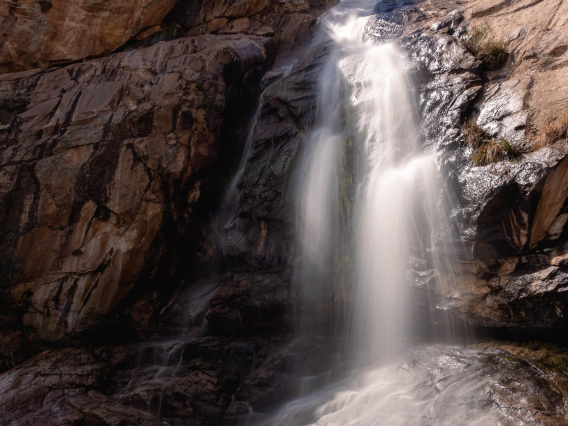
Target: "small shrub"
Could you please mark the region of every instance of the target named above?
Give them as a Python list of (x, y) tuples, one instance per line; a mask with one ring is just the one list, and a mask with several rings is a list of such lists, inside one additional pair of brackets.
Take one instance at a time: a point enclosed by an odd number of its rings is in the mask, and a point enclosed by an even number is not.
[(31, 100), (27, 95), (20, 93), (14, 93), (12, 94), (0, 97), (0, 109), (6, 110), (11, 112), (18, 111), (24, 111), (29, 104)]
[(486, 69), (491, 70), (495, 70), (500, 68), (506, 63), (508, 56), (507, 44), (503, 42), (493, 40), (493, 39), (486, 40), (488, 32), (487, 27), (474, 27), (462, 38), (462, 42), (467, 50), (474, 56), (484, 64)]
[(466, 49), (475, 56), (480, 51), (480, 47), (488, 31), (488, 27), (474, 27), (466, 33), (462, 39), (462, 42)]
[(513, 144), (504, 138), (499, 138), (498, 142), (504, 155), (509, 159), (513, 159), (518, 157), (521, 155), (521, 151)]
[(496, 140), (492, 138), (482, 129), (477, 125), (475, 119), (473, 118), (463, 123), (461, 127), (461, 131), (466, 144), (476, 150), (472, 156), (473, 163), (478, 167), (501, 161), (505, 159), (515, 159), (522, 153), (514, 144), (503, 138)]
[(490, 139), (489, 135), (482, 129), (476, 123), (475, 118), (471, 118), (463, 123), (461, 127), (461, 132), (464, 137), (465, 143), (469, 146), (475, 149), (480, 147), (483, 144)]
[(484, 166), (493, 163), (497, 162), (502, 161), (504, 156), (502, 150), (501, 145), (494, 140), (489, 140), (479, 147), (476, 153), (473, 154), (472, 159), (475, 165), (478, 167)]

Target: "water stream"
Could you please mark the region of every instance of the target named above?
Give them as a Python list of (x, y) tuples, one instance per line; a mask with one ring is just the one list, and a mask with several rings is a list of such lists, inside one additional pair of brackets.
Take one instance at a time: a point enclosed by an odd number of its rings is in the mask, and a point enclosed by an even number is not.
[(410, 256), (427, 259), (435, 271), (448, 271), (447, 265), (437, 253), (435, 239), (445, 228), (444, 205), (435, 153), (423, 153), (416, 100), (407, 73), (412, 66), (389, 38), (377, 43), (367, 37), (369, 19), (373, 19), (375, 1), (345, 1), (330, 12), (323, 24), (324, 33), (317, 42), (326, 42), (326, 36), (332, 40), (334, 47), (320, 77), (318, 120), (308, 139), (308, 147), (303, 166), (303, 178), (298, 186), (298, 236), (301, 253), (298, 268), (298, 280), (303, 298), (315, 307), (315, 311), (325, 323), (329, 314), (325, 308), (334, 303), (328, 299), (350, 301), (354, 313), (348, 320), (356, 340), (356, 350), (370, 353), (373, 360), (391, 357), (413, 342), (414, 325), (412, 295), (407, 284)]
[[(345, 381), (288, 404), (268, 425), (394, 425), (425, 424), (431, 406), (416, 390), (429, 371), (427, 364), (415, 374), (408, 374), (396, 363), (402, 353), (415, 344), (427, 318), (417, 315), (409, 282), (411, 259), (423, 259), (438, 276), (451, 276), (451, 260), (439, 254), (437, 238), (447, 227), (447, 207), (441, 186), (435, 152), (424, 152), (419, 126), (420, 118), (413, 88), (408, 75), (412, 65), (392, 41), (399, 33), (395, 25), (390, 27), (397, 34), (389, 41), (389, 22), (385, 24), (386, 36), (379, 40), (369, 37), (369, 24), (374, 18), (377, 2), (369, 0), (346, 0), (330, 11), (323, 20), (321, 30), (314, 43), (332, 43), (331, 53), (320, 75), (318, 110), (315, 126), (310, 132), (297, 186), (297, 230), (299, 250), (296, 279), (300, 288), (301, 299), (310, 315), (316, 317), (322, 327), (334, 322), (336, 302), (350, 306), (341, 313), (353, 343), (348, 355), (352, 370)], [(471, 424), (484, 424), (486, 413), (471, 419)], [(448, 423), (456, 419), (446, 415)]]

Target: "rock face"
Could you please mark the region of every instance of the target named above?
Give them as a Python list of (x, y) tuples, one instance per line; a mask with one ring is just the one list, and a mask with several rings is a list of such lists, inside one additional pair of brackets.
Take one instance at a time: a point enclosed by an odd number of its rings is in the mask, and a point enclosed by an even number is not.
[[(541, 149), (543, 126), (562, 117), (568, 105), (568, 95), (561, 81), (565, 66), (565, 37), (553, 36), (554, 32), (561, 33), (566, 23), (559, 12), (563, 6), (556, 2), (514, 2), (474, 1), (467, 4), (464, 16), (467, 27), (487, 27), (488, 38), (506, 43), (511, 56), (503, 69), (478, 74), (484, 82), (468, 82), (470, 96), (474, 103), (465, 103), (460, 115), (473, 115), (481, 128), (494, 138), (504, 138), (526, 151), (520, 159), (475, 168), (470, 159), (473, 152), (470, 148), (456, 148), (449, 141), (458, 141), (459, 128), (451, 109), (444, 106), (451, 97), (440, 102), (433, 97), (436, 113), (449, 114), (442, 122), (450, 124), (446, 138), (435, 131), (427, 136), (436, 141), (442, 141), (442, 156), (457, 208), (454, 214), (465, 251), (458, 269), (440, 280), (435, 292), (444, 296), (443, 305), (468, 322), (480, 326), (511, 330), (542, 331), (564, 329), (567, 300), (564, 294), (566, 243), (565, 236), (567, 188), (565, 180), (566, 158), (566, 140)], [(431, 26), (459, 37), (463, 33), (454, 13)], [(425, 117), (431, 116), (427, 107)], [(443, 63), (444, 54), (438, 56)]]
[[(100, 316), (110, 313), (140, 281), (176, 275), (176, 257), (196, 245), (203, 232), (204, 221), (215, 197), (218, 179), (223, 176), (226, 158), (239, 151), (239, 138), (223, 132), (235, 122), (224, 121), (231, 108), (247, 109), (238, 103), (242, 87), (257, 82), (267, 61), (265, 48), (267, 38), (205, 35), (155, 45), (151, 47), (48, 72), (34, 71), (0, 76), (0, 96), (6, 99), (24, 93), (30, 101), (24, 112), (3, 109), (1, 167), (0, 216), (4, 290), (23, 314), (22, 323), (38, 328), (46, 337), (57, 338), (82, 328)], [(238, 112), (231, 120), (238, 120)]]
[(528, 0), (513, 2), (486, 0), (467, 1), (466, 16), (471, 26), (486, 26), (493, 38), (508, 43), (508, 48), (511, 53), (508, 66), (504, 69), (490, 74), (491, 80), (485, 89), (484, 100), (480, 119), (487, 113), (497, 117), (501, 126), (487, 123), (485, 127), (494, 134), (498, 133), (521, 136), (525, 128), (528, 136), (538, 135), (544, 126), (557, 118), (568, 114), (568, 97), (566, 93), (565, 83), (568, 76), (568, 67), (566, 63), (568, 56), (568, 39), (565, 35), (568, 31), (568, 6), (562, 2), (550, 0), (536, 2)]
[(188, 30), (189, 35), (208, 33), (221, 34), (232, 34), (239, 33), (263, 36), (274, 36), (278, 38), (280, 51), (285, 54), (290, 54), (293, 49), (305, 45), (316, 26), (316, 19), (319, 14), (338, 2), (333, 0), (225, 0), (213, 3), (201, 0), (190, 3), (189, 8), (181, 1), (172, 12), (174, 24)]
[(114, 0), (109, 2), (52, 0), (4, 1), (0, 7), (0, 73), (40, 67), (46, 67), (55, 63), (74, 61), (91, 56), (114, 51), (136, 35), (149, 27), (159, 25), (175, 4), (175, 0), (156, 1), (152, 0)]
[(111, 53), (123, 47), (145, 45), (174, 38), (211, 34), (242, 34), (274, 37), (278, 39), (277, 48), (288, 54), (307, 41), (315, 28), (317, 16), (336, 1), (332, 0), (296, 0), (292, 1), (274, 0), (226, 0), (221, 2), (173, 0), (137, 0), (101, 2), (86, 1), (72, 2), (64, 0), (24, 0), (4, 2), (0, 7), (0, 72), (11, 72), (37, 68), (43, 68)]
[[(323, 386), (338, 342), (319, 338), (287, 346), (292, 315), (297, 314), (291, 268), (295, 260), (293, 184), (305, 139), (315, 117), (318, 75), (330, 47), (324, 43), (305, 52), (297, 50), (314, 33), (317, 16), (329, 2), (296, 0), (178, 1), (170, 14), (171, 3), (88, 5), (51, 2), (27, 3), (7, 3), (1, 33), (0, 70), (29, 69), (0, 77), (0, 354), (14, 363), (13, 349), (41, 339), (70, 344), (65, 339), (118, 316), (143, 335), (162, 338), (171, 331), (211, 335), (181, 342), (95, 348), (75, 340), (74, 347), (49, 351), (0, 376), (0, 424), (65, 424), (152, 425), (160, 422), (213, 425), (246, 424), (251, 410), (267, 413), (300, 389), (300, 375), (318, 374), (314, 388)], [(437, 311), (449, 312), (470, 324), (510, 331), (553, 331), (566, 326), (568, 265), (568, 145), (563, 141), (513, 160), (476, 168), (459, 132), (464, 118), (472, 116), (493, 137), (505, 137), (529, 150), (546, 120), (566, 108), (566, 90), (559, 90), (565, 59), (562, 37), (549, 37), (552, 31), (563, 31), (562, 5), (547, 1), (522, 3), (480, 0), (467, 3), (466, 11), (437, 15), (425, 8), (390, 14), (398, 2), (385, 2), (371, 27), (378, 34), (386, 20), (396, 20), (399, 45), (416, 66), (412, 71), (420, 103), (426, 148), (437, 150), (447, 186), (455, 200), (451, 226), (460, 240), (445, 241), (458, 255), (458, 268), (435, 275), (425, 259), (416, 259), (414, 283), (419, 303), (435, 296)], [(567, 410), (553, 378), (505, 353), (473, 354), (435, 349), (411, 355), (410, 369), (427, 364), (438, 374), (459, 365), (457, 385), (471, 379), (478, 398), (519, 421), (560, 422)], [(511, 58), (504, 69), (488, 72), (458, 41), (471, 25), (488, 25), (499, 39), (510, 33)], [(262, 75), (264, 91), (251, 137), (248, 161), (237, 187), (238, 197), (231, 220), (215, 223), (216, 211), (241, 152)], [(113, 51), (129, 42), (126, 52), (48, 70), (28, 70)], [(445, 378), (427, 373), (419, 382), (424, 389), (443, 387)], [(532, 24), (535, 7), (547, 12), (549, 27), (540, 29)], [(63, 13), (75, 19), (56, 25)], [(265, 74), (278, 51), (275, 68)], [(113, 323), (102, 332), (116, 334)]]
[(249, 343), (230, 343), (227, 339), (207, 338), (189, 343), (174, 342), (157, 345), (149, 344), (99, 348), (95, 350), (69, 349), (45, 352), (0, 377), (0, 396), (3, 402), (0, 412), (0, 425), (31, 425), (40, 423), (53, 426), (82, 424), (113, 425), (158, 425), (164, 422), (211, 425), (218, 424), (242, 377), (250, 368), (256, 345)]
[(228, 224), (224, 242), (224, 251), (231, 269), (234, 273), (233, 278), (212, 300), (211, 311), (206, 315), (211, 324), (225, 330), (229, 327), (241, 327), (253, 311), (257, 325), (261, 326), (275, 316), (282, 317), (294, 299), (290, 280), (294, 243), (293, 231), (294, 205), (291, 195), (292, 175), (305, 135), (305, 128), (312, 123), (317, 93), (316, 92), (318, 72), (327, 55), (325, 46), (315, 51), (311, 51), (302, 59), (296, 63), (288, 76), (272, 85), (265, 91), (251, 143), (251, 149), (241, 183), (240, 194), (234, 219)]

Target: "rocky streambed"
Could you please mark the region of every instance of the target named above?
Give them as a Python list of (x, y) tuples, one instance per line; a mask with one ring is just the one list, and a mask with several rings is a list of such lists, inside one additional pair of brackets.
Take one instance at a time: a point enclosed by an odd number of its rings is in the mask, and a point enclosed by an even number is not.
[[(246, 424), (250, 421), (266, 422), (286, 402), (318, 390), (302, 408), (283, 408), (292, 424), (319, 423), (317, 410), (337, 392), (329, 383), (350, 379), (341, 368), (347, 342), (319, 331), (297, 340), (294, 325), (298, 316), (310, 317), (310, 310), (300, 305), (293, 281), (293, 267), (297, 254), (294, 228), (293, 179), (315, 116), (318, 74), (330, 50), (325, 43), (313, 50), (308, 43), (318, 27), (317, 17), (331, 5), (323, 1), (172, 2), (159, 11), (125, 3), (120, 10), (84, 8), (69, 29), (52, 26), (70, 5), (57, 1), (25, 5), (21, 1), (5, 10), (0, 58), (0, 166), (0, 425)], [(561, 340), (566, 334), (568, 251), (568, 194), (566, 133), (552, 143), (541, 143), (548, 127), (568, 114), (568, 92), (565, 82), (568, 23), (562, 2), (476, 0), (464, 2), (381, 2), (368, 30), (372, 38), (392, 38), (411, 62), (426, 149), (436, 151), (454, 208), (444, 243), (456, 253), (457, 268), (449, 275), (432, 270), (429, 258), (413, 258), (411, 279), (417, 304), (435, 323), (448, 315), (461, 324), (501, 338)], [(509, 346), (487, 345), (473, 349), (437, 346), (411, 350), (392, 366), (373, 372), (400, 383), (400, 392), (415, 399), (417, 424), (445, 424), (490, 420), (501, 424), (563, 424), (566, 420), (566, 380), (560, 347), (558, 363), (544, 363)], [(510, 141), (522, 152), (516, 158), (476, 167), (461, 125), (472, 117), (490, 138)], [(502, 68), (490, 70), (467, 50), (460, 38), (481, 25), (494, 38), (507, 43), (509, 56)], [(221, 221), (217, 215), (248, 138), (250, 150), (230, 219)], [(381, 391), (367, 388), (361, 375), (346, 388), (377, 398)], [(83, 35), (84, 46), (66, 46), (61, 31)], [(118, 35), (109, 16), (120, 15), (133, 25)], [(16, 35), (39, 24), (42, 44)], [(466, 407), (472, 418), (455, 417), (455, 406)], [(349, 182), (344, 182), (344, 208), (349, 205)], [(104, 31), (90, 31), (95, 14)], [(344, 309), (350, 301), (336, 296), (334, 303)], [(337, 286), (345, 267), (339, 259)]]

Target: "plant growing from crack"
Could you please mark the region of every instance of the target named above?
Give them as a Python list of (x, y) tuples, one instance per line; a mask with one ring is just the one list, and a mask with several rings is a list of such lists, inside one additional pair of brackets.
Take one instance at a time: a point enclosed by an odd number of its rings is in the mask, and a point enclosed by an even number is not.
[(477, 167), (479, 167), (509, 159), (510, 160), (517, 158), (521, 155), (521, 150), (511, 142), (504, 138), (495, 139), (490, 137), (481, 127), (476, 124), (475, 118), (471, 118), (462, 124), (461, 131), (463, 137), (466, 145), (474, 149), (472, 160)]
[(509, 54), (507, 45), (505, 42), (497, 41), (490, 35), (487, 27), (482, 26), (480, 27), (474, 27), (463, 36), (461, 40), (464, 46), (468, 51), (470, 53), (484, 64), (485, 68), (489, 70), (495, 70), (504, 66), (507, 60)]

